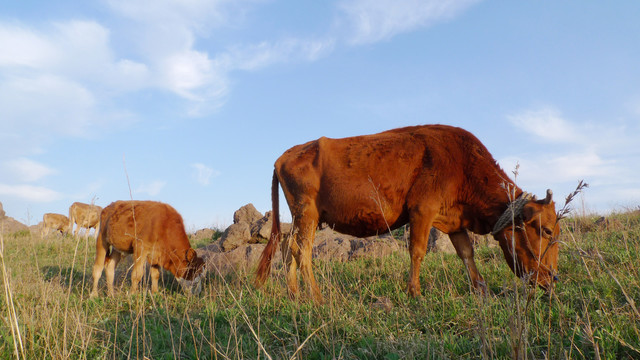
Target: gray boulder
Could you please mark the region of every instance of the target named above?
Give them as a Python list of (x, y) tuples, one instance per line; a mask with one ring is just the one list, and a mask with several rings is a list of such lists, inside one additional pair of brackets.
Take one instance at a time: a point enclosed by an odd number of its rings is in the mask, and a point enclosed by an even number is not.
[(234, 224), (242, 223), (243, 222), (248, 224), (252, 224), (257, 221), (264, 217), (256, 208), (255, 208), (253, 204), (249, 203), (239, 209), (235, 212), (233, 217), (234, 221)]
[(250, 223), (244, 222), (235, 223), (229, 226), (225, 231), (221, 237), (220, 242), (221, 246), (224, 251), (229, 251), (234, 249), (238, 247), (251, 241), (251, 234)]

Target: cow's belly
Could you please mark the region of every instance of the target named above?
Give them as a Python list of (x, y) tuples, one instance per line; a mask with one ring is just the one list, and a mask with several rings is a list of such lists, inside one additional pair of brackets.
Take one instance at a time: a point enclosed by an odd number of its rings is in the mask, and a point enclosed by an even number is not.
[(324, 204), (325, 206), (320, 209), (320, 223), (325, 223), (338, 232), (359, 237), (366, 237), (384, 233), (402, 226), (408, 222), (408, 217), (401, 206), (393, 206), (389, 204), (381, 204), (373, 199), (351, 198), (347, 196), (340, 199)]

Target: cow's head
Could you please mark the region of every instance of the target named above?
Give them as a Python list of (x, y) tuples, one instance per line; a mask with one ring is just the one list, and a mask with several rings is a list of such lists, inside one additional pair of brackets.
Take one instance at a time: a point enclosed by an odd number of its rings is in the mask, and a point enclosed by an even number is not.
[(517, 276), (528, 278), (532, 284), (536, 283), (544, 289), (548, 289), (552, 282), (556, 280), (558, 249), (557, 239), (559, 234), (559, 227), (551, 190), (547, 190), (546, 199), (539, 200), (525, 193), (515, 200), (503, 215), (494, 228), (493, 235), (499, 242), (508, 265)]
[(205, 262), (202, 258), (198, 257), (196, 251), (192, 248), (190, 248), (185, 251), (183, 263), (184, 265), (182, 274), (178, 278), (179, 283), (185, 292), (196, 295), (200, 293), (202, 289), (202, 280), (206, 273), (206, 266)]

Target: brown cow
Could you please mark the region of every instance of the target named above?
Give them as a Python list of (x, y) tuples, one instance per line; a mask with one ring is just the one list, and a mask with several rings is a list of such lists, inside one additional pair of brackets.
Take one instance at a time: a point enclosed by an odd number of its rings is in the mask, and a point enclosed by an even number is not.
[(197, 256), (196, 252), (190, 245), (181, 216), (176, 210), (167, 204), (151, 201), (116, 201), (102, 210), (100, 220), (101, 224), (96, 243), (96, 256), (93, 272), (93, 288), (91, 296), (97, 296), (98, 281), (105, 266), (108, 291), (113, 296), (114, 271), (123, 254), (134, 254), (134, 263), (131, 276), (131, 293), (136, 292), (143, 274), (145, 261), (151, 265), (152, 292), (158, 292), (159, 267), (163, 267), (173, 273), (186, 292), (199, 293), (201, 289), (201, 279), (206, 270), (204, 260)]
[(485, 147), (474, 135), (460, 128), (441, 125), (427, 125), (395, 129), (377, 134), (340, 139), (323, 138), (290, 148), (276, 161), (272, 186), (272, 203), (274, 218), (271, 237), (261, 256), (257, 270), (256, 285), (261, 286), (269, 275), (271, 261), (280, 240), (278, 185), (282, 187), (292, 215), (296, 231), (290, 239), (282, 244), (289, 295), (297, 294), (297, 272), (298, 266), (313, 299), (321, 302), (322, 297), (312, 271), (312, 245), (317, 225), (326, 223), (339, 232), (361, 237), (376, 235), (409, 223), (411, 228), (409, 249), (411, 261), (408, 291), (413, 297), (420, 294), (419, 272), (421, 263), (426, 253), (429, 230), (432, 226), (448, 234), (459, 256), (465, 265), (475, 288), (486, 292), (485, 283), (474, 262), (474, 252), (467, 230), (480, 234), (491, 233), (500, 244), (509, 265), (518, 276), (525, 276), (545, 288), (554, 280), (557, 267), (558, 246), (554, 239), (560, 232), (550, 189), (545, 199), (538, 200), (523, 192), (502, 170)]
[(98, 235), (100, 223), (99, 224), (100, 217), (100, 213), (102, 209), (100, 206), (87, 204), (78, 202), (74, 202), (69, 209), (69, 232), (73, 232), (74, 224), (77, 224), (74, 235), (76, 238), (81, 227), (86, 228), (85, 237), (86, 239), (89, 234), (90, 228), (95, 228), (96, 237)]
[(53, 213), (46, 213), (43, 215), (42, 236), (43, 237), (47, 236), (51, 230), (55, 230), (60, 232), (64, 234), (68, 231), (69, 219), (65, 215)]

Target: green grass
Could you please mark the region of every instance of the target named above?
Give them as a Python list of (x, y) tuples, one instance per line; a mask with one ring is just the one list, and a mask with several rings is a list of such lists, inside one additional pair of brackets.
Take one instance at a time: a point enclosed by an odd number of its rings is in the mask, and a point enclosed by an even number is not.
[[(513, 358), (542, 359), (584, 358), (625, 359), (640, 358), (640, 214), (630, 212), (611, 215), (608, 223), (596, 223), (597, 217), (568, 218), (563, 221), (562, 245), (559, 262), (561, 280), (549, 295), (525, 285), (510, 272), (498, 248), (478, 248), (476, 254), (477, 263), (493, 295), (482, 297), (471, 292), (462, 263), (455, 255), (436, 253), (426, 255), (421, 274), (422, 298), (409, 298), (405, 291), (409, 261), (406, 251), (381, 259), (362, 259), (348, 263), (314, 262), (314, 270), (325, 297), (325, 305), (315, 306), (304, 295), (292, 300), (287, 297), (282, 271), (275, 271), (264, 289), (257, 291), (252, 286), (253, 274), (238, 273), (222, 277), (210, 273), (200, 296), (185, 296), (171, 274), (163, 273), (160, 293), (128, 295), (130, 261), (124, 261), (117, 270), (118, 291), (115, 297), (107, 297), (102, 279), (99, 298), (89, 299), (95, 241), (51, 236), (44, 239), (25, 233), (2, 236), (3, 295), (0, 299), (0, 359), (121, 359), (125, 358), (188, 359), (300, 358), (304, 359)], [(210, 240), (206, 239), (193, 244), (196, 248), (206, 246)], [(385, 301), (391, 304), (390, 309), (377, 304)]]

